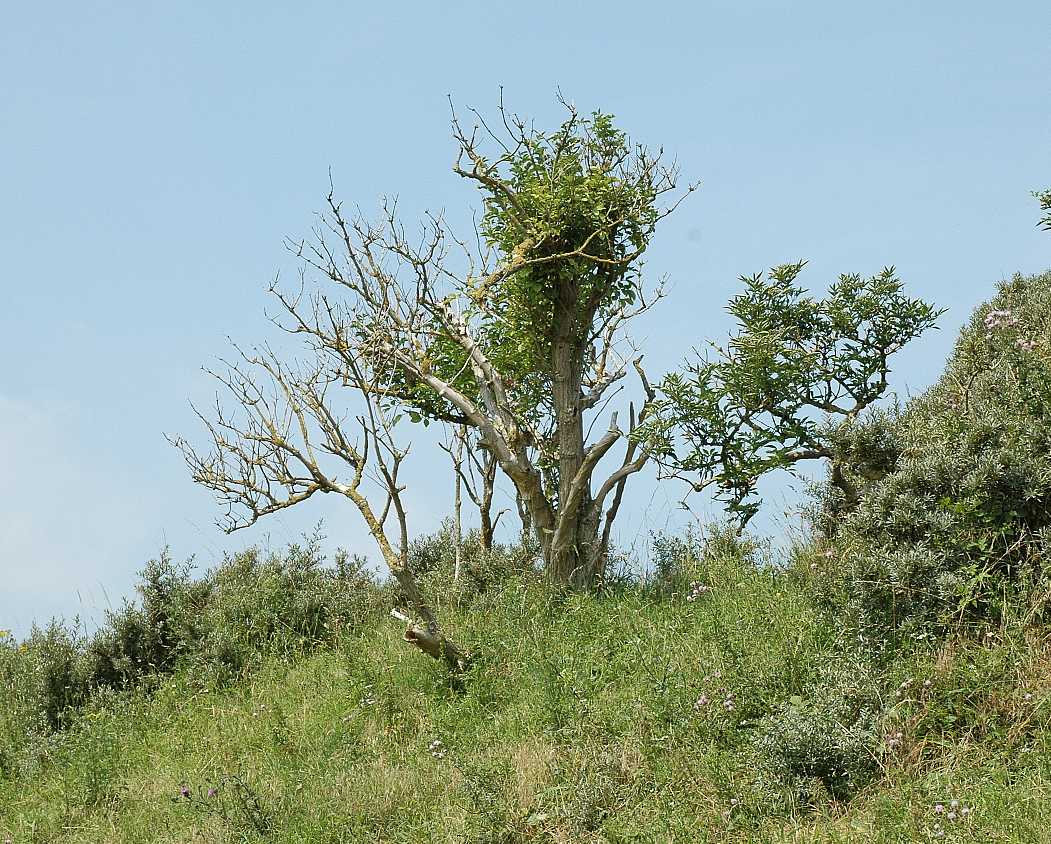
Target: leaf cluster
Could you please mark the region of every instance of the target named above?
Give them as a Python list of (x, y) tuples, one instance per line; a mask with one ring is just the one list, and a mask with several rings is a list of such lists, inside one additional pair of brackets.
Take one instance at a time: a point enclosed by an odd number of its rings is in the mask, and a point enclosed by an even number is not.
[(492, 161), (478, 154), (472, 160), (484, 198), (481, 232), (488, 245), (527, 263), (495, 287), (478, 288), (475, 295), (501, 317), (486, 329), (491, 346), (505, 346), (521, 360), (532, 361), (532, 369), (547, 370), (547, 353), (560, 309), (579, 310), (578, 339), (586, 341), (593, 317), (631, 305), (637, 296), (638, 266), (635, 261), (644, 251), (663, 212), (657, 206), (658, 195), (671, 188), (674, 174), (659, 165), (659, 155), (653, 156), (615, 127), (612, 116), (598, 111), (584, 118), (571, 109), (569, 118), (553, 133), (511, 129), (517, 143)]
[(1051, 189), (1033, 193), (1039, 202), (1044, 215), (1041, 219), (1038, 224), (1041, 228), (1051, 231)]
[(688, 480), (696, 491), (714, 485), (731, 510), (746, 520), (756, 512), (759, 503), (750, 500), (761, 477), (772, 470), (790, 468), (800, 460), (834, 456), (831, 420), (851, 423), (888, 390), (889, 357), (935, 324), (940, 312), (924, 301), (906, 295), (893, 267), (867, 279), (856, 274), (842, 275), (822, 300), (813, 298), (796, 282), (804, 262), (775, 267), (767, 274), (741, 277), (746, 289), (731, 300), (728, 308), (740, 327), (725, 347), (713, 346), (713, 351), (662, 380), (656, 412), (640, 433), (667, 472)]

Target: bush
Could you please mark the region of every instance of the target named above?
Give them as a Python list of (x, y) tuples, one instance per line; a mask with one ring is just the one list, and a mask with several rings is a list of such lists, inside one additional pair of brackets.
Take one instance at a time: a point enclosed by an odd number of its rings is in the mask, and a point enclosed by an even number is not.
[(265, 655), (288, 655), (312, 649), (374, 621), (387, 599), (368, 571), (364, 559), (337, 553), (334, 567), (325, 567), (317, 537), (280, 553), (265, 554), (255, 547), (232, 556), (199, 579), (192, 578), (191, 563), (175, 564), (166, 551), (145, 566), (137, 590), (140, 599), (108, 614), (101, 628), (89, 637), (56, 620), (44, 629), (34, 628), (26, 640), (18, 644), (8, 635), (0, 636), (0, 682), (4, 691), (0, 713), (0, 774), (14, 768), (22, 752), (34, 748), (46, 735), (67, 725), (75, 711), (96, 694), (141, 688), (155, 678), (185, 666), (192, 681), (202, 686), (227, 683), (255, 665)]
[(146, 676), (173, 671), (180, 655), (190, 648), (193, 638), (186, 608), (200, 605), (207, 592), (207, 582), (194, 582), (191, 577), (192, 560), (177, 566), (165, 548), (158, 559), (149, 561), (140, 574), (141, 581), (136, 587), (140, 600), (138, 604), (126, 600), (120, 611), (107, 613), (106, 622), (86, 643), (84, 651), (85, 673), (90, 688), (124, 689), (141, 682)]
[(945, 630), (967, 624), (1001, 620), (1012, 604), (1035, 588), (1044, 588), (1047, 538), (1051, 525), (1051, 272), (1004, 282), (994, 300), (978, 308), (962, 332), (940, 381), (900, 412), (886, 412), (840, 438), (870, 456), (875, 470), (863, 483), (859, 505), (825, 531), (835, 541), (839, 596), (863, 630), (880, 637)]
[(7, 635), (0, 639), (0, 681), (3, 697), (0, 707), (0, 775), (8, 775), (18, 767), (25, 751), (40, 746), (46, 735), (67, 723), (70, 709), (80, 705), (87, 698), (87, 686), (80, 662), (80, 640), (69, 627), (53, 621), (46, 629), (33, 628), (28, 638), (19, 644)]
[(232, 679), (266, 655), (296, 653), (315, 648), (338, 634), (356, 630), (377, 616), (381, 603), (379, 591), (368, 572), (363, 558), (338, 554), (335, 568), (326, 568), (316, 540), (303, 546), (293, 545), (282, 556), (252, 548), (228, 558), (200, 583), (196, 593), (184, 592), (184, 601), (172, 610), (182, 637), (186, 657), (203, 680), (222, 683)]
[(822, 670), (819, 677), (802, 694), (794, 696), (776, 711), (760, 720), (756, 748), (765, 766), (765, 773), (775, 785), (789, 790), (792, 799), (806, 805), (814, 805), (827, 796), (840, 801), (848, 799), (876, 775), (882, 715), (879, 677), (866, 656), (844, 654)]
[(456, 553), (455, 533), (452, 519), (445, 519), (437, 532), (419, 536), (410, 543), (407, 562), (426, 593), (456, 603), (467, 601), (520, 575), (536, 573), (540, 555), (539, 545), (529, 539), (509, 544), (494, 543), (489, 550), (482, 547), (480, 531), (471, 528), (461, 536), (461, 576), (459, 581), (454, 580)]
[(664, 532), (651, 533), (650, 569), (647, 578), (649, 587), (662, 597), (690, 594), (691, 589), (703, 588), (712, 568), (728, 568), (736, 566), (754, 567), (761, 564), (763, 548), (762, 543), (741, 534), (735, 524), (728, 522), (710, 525), (703, 533), (690, 528), (683, 535)]

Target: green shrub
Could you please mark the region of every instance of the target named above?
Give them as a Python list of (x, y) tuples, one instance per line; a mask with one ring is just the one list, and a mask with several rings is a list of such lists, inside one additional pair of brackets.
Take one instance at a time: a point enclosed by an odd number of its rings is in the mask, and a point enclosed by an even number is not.
[(826, 796), (836, 800), (847, 800), (876, 775), (877, 769), (882, 711), (879, 675), (864, 654), (844, 654), (821, 670), (819, 677), (800, 694), (793, 696), (776, 711), (760, 720), (755, 746), (765, 766), (764, 774), (772, 779), (774, 784), (788, 790), (792, 799), (806, 805), (819, 804)]
[(137, 602), (126, 602), (120, 610), (108, 613), (102, 626), (92, 636), (82, 635), (57, 620), (44, 629), (35, 628), (21, 644), (4, 635), (0, 640), (0, 773), (10, 770), (48, 734), (66, 726), (78, 709), (94, 695), (138, 689), (184, 665), (192, 682), (206, 686), (229, 682), (271, 655), (285, 656), (308, 651), (373, 622), (389, 599), (370, 574), (363, 558), (337, 554), (334, 567), (326, 567), (316, 538), (277, 555), (252, 548), (232, 556), (197, 580), (193, 577), (190, 562), (177, 565), (166, 551), (142, 570)]
[(182, 657), (205, 683), (225, 683), (254, 666), (262, 657), (271, 654), (289, 655), (313, 649), (340, 634), (357, 630), (376, 616), (384, 601), (362, 558), (339, 553), (334, 568), (326, 567), (316, 538), (303, 545), (291, 545), (283, 555), (251, 548), (230, 557), (204, 577), (193, 589), (184, 591), (172, 614), (181, 638)]
[(45, 629), (35, 627), (23, 642), (17, 643), (9, 636), (0, 637), (0, 763), (0, 776), (6, 776), (23, 766), (25, 752), (42, 749), (46, 736), (67, 723), (72, 710), (84, 702), (88, 694), (88, 686), (81, 665), (81, 640), (75, 632), (62, 623), (53, 622)]
[(875, 471), (865, 479), (859, 505), (825, 531), (835, 543), (838, 595), (864, 630), (879, 637), (918, 633), (1001, 619), (1007, 610), (1034, 589), (1044, 589), (1044, 568), (1051, 517), (1051, 273), (1028, 277), (1018, 276), (1001, 285), (998, 296), (978, 308), (961, 334), (941, 380), (900, 412), (886, 412), (840, 437), (843, 443), (867, 455)]
[(703, 533), (690, 528), (683, 535), (657, 531), (651, 534), (650, 564), (646, 577), (647, 585), (661, 597), (686, 596), (704, 591), (712, 568), (754, 567), (763, 564), (763, 543), (740, 533), (736, 525), (727, 522), (709, 525)]
[(455, 581), (456, 543), (452, 519), (446, 519), (435, 533), (418, 536), (410, 543), (408, 555), (409, 564), (425, 592), (436, 597), (438, 603), (449, 601), (456, 603), (467, 601), (516, 577), (537, 572), (540, 558), (539, 545), (530, 539), (509, 544), (494, 543), (490, 549), (482, 548), (480, 531), (471, 528), (462, 534), (460, 546), (460, 579)]
[(124, 689), (139, 683), (144, 677), (158, 673), (171, 673), (180, 655), (188, 650), (193, 640), (185, 607), (199, 604), (207, 590), (207, 584), (192, 581), (190, 560), (180, 565), (174, 563), (166, 548), (157, 559), (149, 561), (140, 574), (141, 579), (135, 590), (139, 593), (139, 604), (127, 601), (119, 611), (107, 613), (105, 624), (85, 644), (83, 657), (87, 682), (90, 688)]

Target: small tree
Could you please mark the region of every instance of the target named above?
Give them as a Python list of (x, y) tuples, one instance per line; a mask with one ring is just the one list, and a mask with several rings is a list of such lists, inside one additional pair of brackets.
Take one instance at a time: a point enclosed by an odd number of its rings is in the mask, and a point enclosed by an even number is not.
[[(303, 285), (294, 293), (271, 286), (282, 312), (277, 324), (305, 342), (305, 363), (291, 365), (267, 348), (246, 354), (217, 377), (236, 406), (230, 413), (218, 399), (211, 419), (201, 415), (214, 446), (203, 454), (181, 437), (173, 437), (197, 482), (213, 490), (228, 509), (223, 525), (231, 532), (322, 492), (343, 495), (359, 510), (416, 617), (405, 637), (458, 672), (465, 657), (443, 632), (408, 567), (407, 527), (399, 471), (408, 449), (397, 444), (394, 431), (403, 413), (416, 422), (440, 421), (468, 427), (486, 456), (482, 469), (489, 480), (496, 465), (514, 485), (521, 515), (539, 543), (548, 573), (559, 584), (588, 587), (600, 582), (612, 528), (628, 478), (642, 469), (649, 455), (637, 440), (628, 440), (620, 463), (594, 484), (598, 464), (624, 435), (614, 411), (603, 434), (589, 444), (588, 433), (613, 396), (610, 391), (633, 367), (644, 391), (640, 408), (628, 403), (629, 433), (646, 420), (654, 395), (637, 355), (624, 334), (625, 325), (655, 301), (644, 296), (640, 263), (658, 222), (678, 205), (659, 205), (675, 187), (676, 169), (626, 137), (604, 113), (583, 117), (567, 104), (568, 117), (555, 132), (541, 133), (500, 107), (503, 135), (492, 133), (483, 121), (469, 134), (452, 118), (459, 153), (453, 170), (480, 190), (483, 214), (471, 240), (453, 236), (440, 216), (427, 215), (417, 238), (409, 236), (388, 201), (377, 224), (347, 216), (332, 194), (312, 240), (288, 244), (304, 264)], [(370, 502), (362, 482), (371, 478), (384, 500), (379, 508)], [(496, 145), (494, 158), (486, 157), (477, 141), (479, 129)], [(364, 406), (352, 423), (346, 400)], [(319, 286), (306, 289), (311, 270), (320, 273)], [(394, 539), (385, 532), (393, 514)]]
[(941, 312), (920, 300), (907, 297), (892, 267), (867, 280), (857, 275), (842, 275), (822, 301), (811, 298), (796, 284), (803, 262), (773, 268), (767, 276), (741, 277), (746, 289), (727, 306), (741, 327), (725, 347), (713, 346), (714, 353), (663, 379), (649, 418), (633, 435), (655, 454), (663, 475), (682, 478), (693, 492), (713, 487), (744, 525), (760, 507), (754, 497), (759, 478), (775, 469), (790, 469), (802, 461), (824, 458), (830, 461), (831, 481), (841, 491), (849, 508), (858, 499), (844, 455), (836, 452), (833, 435), (836, 424), (849, 426), (888, 389), (889, 357), (933, 325)]
[(479, 530), (479, 544), (482, 552), (492, 552), (496, 527), (506, 510), (501, 510), (494, 516), (492, 511), (497, 467), (496, 457), (480, 446), (472, 429), (465, 425), (452, 426), (449, 442), (441, 443), (441, 448), (449, 455), (454, 471), (454, 531), (455, 549), (454, 580), (459, 580), (461, 567), (462, 519), (462, 494), (465, 490), (468, 497), (478, 510), (480, 523)]

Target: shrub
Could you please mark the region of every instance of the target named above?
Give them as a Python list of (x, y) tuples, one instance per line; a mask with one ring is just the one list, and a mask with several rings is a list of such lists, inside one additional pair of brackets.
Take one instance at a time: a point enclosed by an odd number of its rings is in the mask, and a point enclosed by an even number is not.
[(877, 471), (867, 480), (858, 507), (836, 523), (834, 533), (839, 569), (837, 588), (857, 623), (878, 636), (947, 629), (962, 624), (1000, 619), (1014, 598), (1042, 584), (1048, 531), (1051, 526), (1051, 272), (1029, 277), (1017, 276), (1002, 285), (996, 298), (978, 308), (961, 334), (941, 380), (899, 413), (888, 412), (859, 427), (851, 442), (862, 451), (868, 450)]
[(339, 553), (334, 568), (327, 568), (316, 537), (303, 545), (291, 545), (284, 554), (266, 554), (254, 547), (231, 556), (204, 577), (195, 590), (183, 592), (182, 601), (172, 612), (180, 631), (185, 658), (203, 681), (224, 683), (251, 667), (264, 655), (277, 653), (285, 655), (313, 649), (338, 635), (358, 629), (378, 614), (382, 599), (363, 558)]
[(0, 682), (4, 694), (0, 708), (0, 774), (13, 768), (23, 751), (41, 743), (42, 737), (67, 725), (76, 709), (99, 693), (135, 689), (184, 665), (193, 681), (206, 686), (227, 682), (252, 667), (263, 655), (296, 653), (311, 649), (371, 622), (387, 599), (368, 571), (363, 558), (337, 554), (334, 567), (325, 567), (317, 537), (301, 545), (292, 545), (283, 555), (252, 548), (230, 557), (199, 579), (193, 579), (190, 562), (175, 564), (167, 551), (145, 565), (137, 590), (140, 599), (108, 614), (101, 628), (89, 637), (56, 620), (44, 629), (34, 628), (26, 640), (18, 644), (9, 636), (0, 637)]
[(3, 697), (0, 707), (0, 775), (8, 775), (18, 767), (24, 752), (40, 744), (48, 733), (64, 725), (72, 708), (80, 705), (87, 698), (87, 687), (80, 663), (80, 639), (68, 626), (53, 621), (46, 629), (33, 628), (28, 638), (19, 644), (7, 635), (0, 639), (0, 681)]
[(836, 800), (847, 800), (876, 775), (880, 740), (879, 727), (882, 719), (879, 677), (866, 656), (844, 654), (822, 669), (819, 677), (802, 694), (793, 696), (777, 710), (760, 720), (755, 746), (765, 766), (765, 774), (775, 785), (788, 789), (792, 798), (805, 805), (814, 805), (826, 795)]
[(107, 613), (106, 622), (86, 643), (83, 656), (87, 681), (90, 688), (124, 689), (134, 685), (151, 674), (172, 672), (181, 653), (189, 649), (193, 639), (186, 607), (199, 605), (207, 591), (207, 583), (195, 583), (191, 577), (191, 561), (176, 565), (165, 548), (158, 559), (149, 561), (140, 574), (141, 581), (136, 588), (140, 599), (138, 604), (126, 600), (120, 611)]
[(688, 529), (684, 535), (656, 531), (651, 535), (650, 569), (647, 580), (651, 588), (660, 596), (688, 595), (691, 589), (704, 586), (712, 568), (724, 568), (736, 566), (754, 567), (760, 564), (763, 548), (761, 543), (740, 533), (736, 525), (728, 522), (709, 525), (704, 532)]
[(408, 555), (410, 567), (427, 593), (456, 602), (466, 601), (504, 583), (514, 576), (537, 572), (540, 558), (539, 545), (532, 538), (509, 544), (494, 543), (489, 550), (482, 547), (480, 532), (476, 529), (467, 530), (461, 537), (461, 576), (459, 581), (454, 580), (456, 553), (455, 535), (452, 520), (447, 518), (436, 532), (419, 536), (410, 543)]

